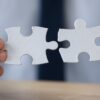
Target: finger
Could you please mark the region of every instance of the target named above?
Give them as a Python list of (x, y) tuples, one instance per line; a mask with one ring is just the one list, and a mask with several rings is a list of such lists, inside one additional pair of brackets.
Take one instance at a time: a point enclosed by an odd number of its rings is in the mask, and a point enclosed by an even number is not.
[(7, 51), (5, 49), (4, 51), (0, 51), (0, 62), (5, 62), (7, 58)]
[(4, 42), (1, 38), (0, 40), (0, 49), (3, 49), (5, 46)]
[(0, 76), (2, 76), (4, 72), (3, 66), (2, 68), (0, 65)]

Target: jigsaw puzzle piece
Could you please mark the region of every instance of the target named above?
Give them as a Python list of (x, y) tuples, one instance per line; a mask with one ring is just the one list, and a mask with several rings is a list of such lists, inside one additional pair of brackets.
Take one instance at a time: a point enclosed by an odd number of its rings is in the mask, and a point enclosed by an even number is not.
[(66, 48), (60, 48), (59, 51), (64, 62), (78, 62), (78, 57), (80, 53), (84, 52), (88, 53), (90, 57), (90, 61), (93, 61), (100, 60), (100, 47), (98, 46), (96, 46), (95, 42), (95, 38), (98, 37), (100, 37), (100, 26), (91, 28), (86, 28), (86, 22), (84, 20), (78, 19), (80, 20), (76, 20), (74, 26), (75, 24), (75, 29), (60, 29), (58, 33), (58, 41), (61, 41), (59, 42), (66, 40), (68, 40), (70, 43), (70, 47), (65, 49)]
[(10, 28), (6, 29), (8, 36), (7, 46), (8, 52), (8, 58), (6, 62), (8, 64), (20, 64), (20, 60), (21, 56), (22, 56), (26, 54), (30, 55), (31, 57), (32, 55), (33, 60), (32, 64), (41, 64), (48, 63), (47, 55), (46, 54), (46, 50), (48, 49), (53, 50), (57, 49), (58, 45), (55, 41), (47, 42), (46, 41), (47, 28), (37, 27), (32, 27), (32, 35), (28, 36), (23, 36), (20, 32), (21, 28), (19, 27), (12, 27), (14, 28)]

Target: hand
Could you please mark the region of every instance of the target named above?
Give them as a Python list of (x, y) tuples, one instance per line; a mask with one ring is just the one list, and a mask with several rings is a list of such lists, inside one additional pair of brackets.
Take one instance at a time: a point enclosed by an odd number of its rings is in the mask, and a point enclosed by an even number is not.
[[(0, 41), (0, 62), (5, 62), (7, 58), (7, 50), (5, 48), (5, 44), (3, 40), (1, 38)], [(4, 72), (4, 70), (2, 66), (0, 66), (0, 75), (1, 77)]]
[(3, 40), (1, 38), (0, 41), (0, 62), (5, 62), (7, 58), (7, 50), (5, 48), (5, 44)]

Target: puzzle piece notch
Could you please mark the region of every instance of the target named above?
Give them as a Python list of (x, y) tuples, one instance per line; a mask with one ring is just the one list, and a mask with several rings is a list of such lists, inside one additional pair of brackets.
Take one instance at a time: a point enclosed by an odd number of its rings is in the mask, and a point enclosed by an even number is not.
[(87, 54), (89, 53), (83, 52), (81, 53), (80, 53), (78, 57), (79, 61), (80, 62), (84, 62), (82, 61), (89, 62), (90, 58), (91, 57)]
[(86, 28), (86, 22), (84, 20), (80, 19), (79, 19), (75, 21), (74, 26), (75, 24), (75, 29), (60, 29), (58, 33), (58, 41), (61, 41), (59, 42), (66, 40), (68, 40), (70, 43), (70, 47), (66, 49), (64, 48), (60, 48), (59, 51), (64, 62), (68, 62), (71, 63), (80, 61), (78, 59), (79, 54), (83, 52), (84, 52), (88, 53), (90, 57), (90, 61), (93, 61), (100, 60), (100, 47), (98, 46), (96, 46), (95, 42), (95, 38), (98, 37), (100, 37), (100, 26), (95, 27), (91, 28)]
[(32, 61), (33, 61), (32, 57), (30, 55), (24, 54), (26, 55), (21, 56), (20, 60), (22, 65), (32, 65)]
[(4, 63), (11, 64), (21, 64), (20, 61), (21, 56), (22, 56), (26, 54), (30, 55), (31, 57), (32, 55), (33, 60), (32, 64), (41, 64), (48, 63), (48, 60), (46, 54), (46, 50), (49, 49), (53, 50), (57, 49), (58, 45), (55, 41), (47, 42), (46, 41), (47, 28), (35, 27), (36, 26), (32, 27), (32, 35), (31, 35), (27, 37), (28, 36), (23, 36), (20, 32), (21, 28), (19, 27), (15, 27), (6, 29), (6, 31), (8, 35), (7, 47), (8, 51), (8, 56), (9, 54), (7, 61)]
[(70, 42), (66, 40), (65, 41), (59, 42), (58, 41), (59, 47), (57, 48), (68, 48), (70, 46)]
[(22, 26), (20, 31), (22, 35), (27, 36), (33, 35), (32, 34), (32, 30), (31, 26)]

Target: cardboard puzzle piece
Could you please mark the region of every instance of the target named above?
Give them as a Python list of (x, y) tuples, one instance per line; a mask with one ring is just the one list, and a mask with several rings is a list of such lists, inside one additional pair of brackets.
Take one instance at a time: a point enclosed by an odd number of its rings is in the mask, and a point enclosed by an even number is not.
[(75, 29), (60, 29), (58, 33), (58, 41), (61, 41), (59, 42), (66, 40), (68, 40), (70, 43), (70, 47), (68, 48), (60, 48), (59, 51), (64, 62), (78, 62), (78, 57), (80, 53), (84, 52), (88, 53), (90, 57), (90, 61), (93, 61), (100, 60), (100, 47), (98, 46), (96, 46), (95, 41), (96, 38), (99, 37), (100, 37), (100, 26), (90, 28), (86, 28), (86, 22), (84, 20), (80, 19), (78, 19), (77, 21), (76, 19), (74, 26), (75, 24)]
[(34, 27), (36, 26), (32, 27), (32, 34), (29, 36), (23, 36), (20, 31), (22, 29), (19, 27), (14, 27), (6, 29), (6, 30), (8, 37), (7, 45), (8, 55), (7, 61), (4, 63), (11, 64), (21, 64), (20, 59), (23, 55), (27, 54), (31, 56), (32, 56), (33, 60), (32, 64), (41, 64), (48, 63), (47, 55), (46, 54), (46, 50), (49, 49), (53, 50), (57, 49), (58, 45), (55, 41), (47, 42), (46, 41), (47, 28), (39, 27)]

